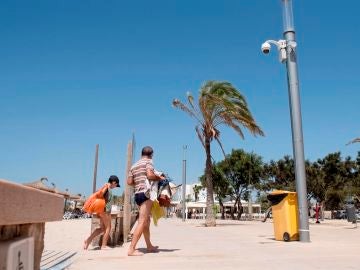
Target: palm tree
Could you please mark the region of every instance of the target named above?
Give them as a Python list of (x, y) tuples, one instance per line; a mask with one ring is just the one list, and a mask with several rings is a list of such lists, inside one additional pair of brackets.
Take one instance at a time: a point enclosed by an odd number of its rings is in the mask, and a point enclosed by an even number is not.
[(201, 87), (197, 104), (195, 104), (193, 96), (187, 92), (187, 104), (182, 103), (179, 99), (173, 99), (173, 106), (184, 111), (196, 120), (197, 123), (195, 129), (199, 139), (205, 149), (206, 155), (205, 178), (206, 178), (207, 198), (206, 226), (216, 226), (216, 223), (213, 209), (214, 204), (212, 176), (211, 143), (214, 139), (218, 142), (225, 157), (224, 150), (220, 141), (220, 132), (218, 128), (220, 125), (224, 124), (232, 128), (238, 133), (241, 138), (245, 138), (241, 127), (248, 129), (254, 136), (259, 135), (263, 136), (264, 134), (260, 127), (256, 123), (249, 110), (244, 96), (229, 82), (213, 81), (208, 81)]
[(359, 143), (360, 141), (360, 137), (358, 138), (356, 138), (346, 144), (347, 145), (354, 143)]
[(200, 185), (195, 185), (193, 188), (195, 199), (195, 201), (198, 201), (199, 197), (199, 194), (201, 190), (203, 187)]

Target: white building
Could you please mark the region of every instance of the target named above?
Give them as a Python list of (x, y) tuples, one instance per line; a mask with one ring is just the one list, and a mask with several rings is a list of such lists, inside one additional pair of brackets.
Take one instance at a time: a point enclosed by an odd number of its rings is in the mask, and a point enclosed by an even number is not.
[[(207, 195), (206, 188), (203, 188), (199, 191), (197, 200), (195, 200), (195, 194), (194, 190), (195, 186), (201, 186), (200, 182), (186, 185), (186, 189), (185, 202), (186, 208), (185, 210), (186, 214), (186, 218), (190, 217), (195, 218), (205, 218), (206, 206), (206, 197)], [(250, 208), (249, 206), (249, 202), (241, 199), (241, 203), (245, 215), (248, 216), (250, 212), (252, 217), (260, 216), (261, 212), (261, 208), (260, 204), (250, 202)], [(182, 188), (179, 188), (173, 198), (172, 202), (172, 206), (176, 209), (181, 211), (182, 207)], [(223, 204), (225, 209), (226, 217), (229, 217), (231, 209), (234, 208), (234, 204), (235, 202), (228, 199), (224, 199)], [(216, 206), (220, 209), (219, 201), (216, 198), (216, 194), (214, 194), (214, 202)], [(221, 213), (217, 213), (217, 216), (221, 217)]]

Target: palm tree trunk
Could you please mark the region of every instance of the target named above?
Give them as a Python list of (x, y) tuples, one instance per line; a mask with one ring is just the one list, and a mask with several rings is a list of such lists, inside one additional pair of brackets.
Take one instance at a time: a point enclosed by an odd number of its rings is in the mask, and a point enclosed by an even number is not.
[(237, 207), (238, 201), (240, 197), (238, 195), (235, 200), (235, 202), (231, 210), (231, 214), (230, 212), (232, 220), (235, 220), (235, 214), (234, 216), (235, 210)]
[(210, 148), (210, 139), (206, 137), (205, 140), (206, 161), (206, 166), (205, 173), (207, 190), (206, 213), (206, 217), (205, 226), (209, 227), (213, 227), (216, 226), (216, 222), (214, 214), (214, 203), (213, 192), (212, 171), (211, 153)]
[(324, 221), (324, 217), (325, 205), (325, 200), (323, 200), (320, 204), (321, 208), (321, 212), (320, 210), (321, 216), (321, 221)]
[(243, 215), (243, 209), (241, 201), (241, 199), (239, 199), (238, 204), (238, 212), (237, 219), (240, 220), (241, 218), (242, 213)]
[(221, 219), (224, 220), (225, 218), (225, 210), (222, 199), (220, 198), (219, 197), (219, 202), (221, 213)]

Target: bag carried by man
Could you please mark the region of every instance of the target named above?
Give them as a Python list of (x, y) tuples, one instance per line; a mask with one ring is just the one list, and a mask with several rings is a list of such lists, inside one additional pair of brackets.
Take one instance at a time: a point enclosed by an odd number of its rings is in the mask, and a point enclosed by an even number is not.
[[(170, 185), (170, 181), (166, 178), (166, 179), (158, 181), (150, 181), (148, 180), (146, 184), (147, 186), (148, 191), (150, 200), (154, 201), (155, 203), (156, 199), (158, 201), (160, 206), (163, 207), (168, 207), (170, 206), (172, 193)], [(166, 177), (166, 175), (162, 172), (155, 170), (154, 171), (155, 175), (162, 176)]]
[(159, 181), (158, 186), (157, 200), (158, 200), (160, 206), (164, 207), (168, 207), (170, 206), (172, 193), (169, 180), (168, 179), (164, 179), (164, 180)]
[(155, 170), (154, 169), (154, 173), (159, 176), (163, 176), (167, 178), (166, 179), (158, 181), (150, 181), (148, 180), (146, 184), (147, 186), (148, 191), (150, 200), (155, 201), (153, 202), (158, 201), (160, 206), (163, 207), (169, 207), (171, 203), (171, 199), (172, 195), (176, 193), (177, 188), (182, 185), (176, 186), (172, 182), (171, 184), (171, 180), (162, 172)]

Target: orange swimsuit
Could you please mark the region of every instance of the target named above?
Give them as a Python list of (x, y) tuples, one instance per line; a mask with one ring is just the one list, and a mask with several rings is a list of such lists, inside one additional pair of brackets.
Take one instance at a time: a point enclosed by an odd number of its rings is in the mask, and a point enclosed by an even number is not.
[(104, 194), (107, 188), (108, 188), (108, 184), (105, 184), (101, 189), (94, 193), (88, 198), (83, 207), (83, 210), (88, 213), (91, 214), (100, 214), (104, 212), (105, 210), (106, 202), (104, 196)]

